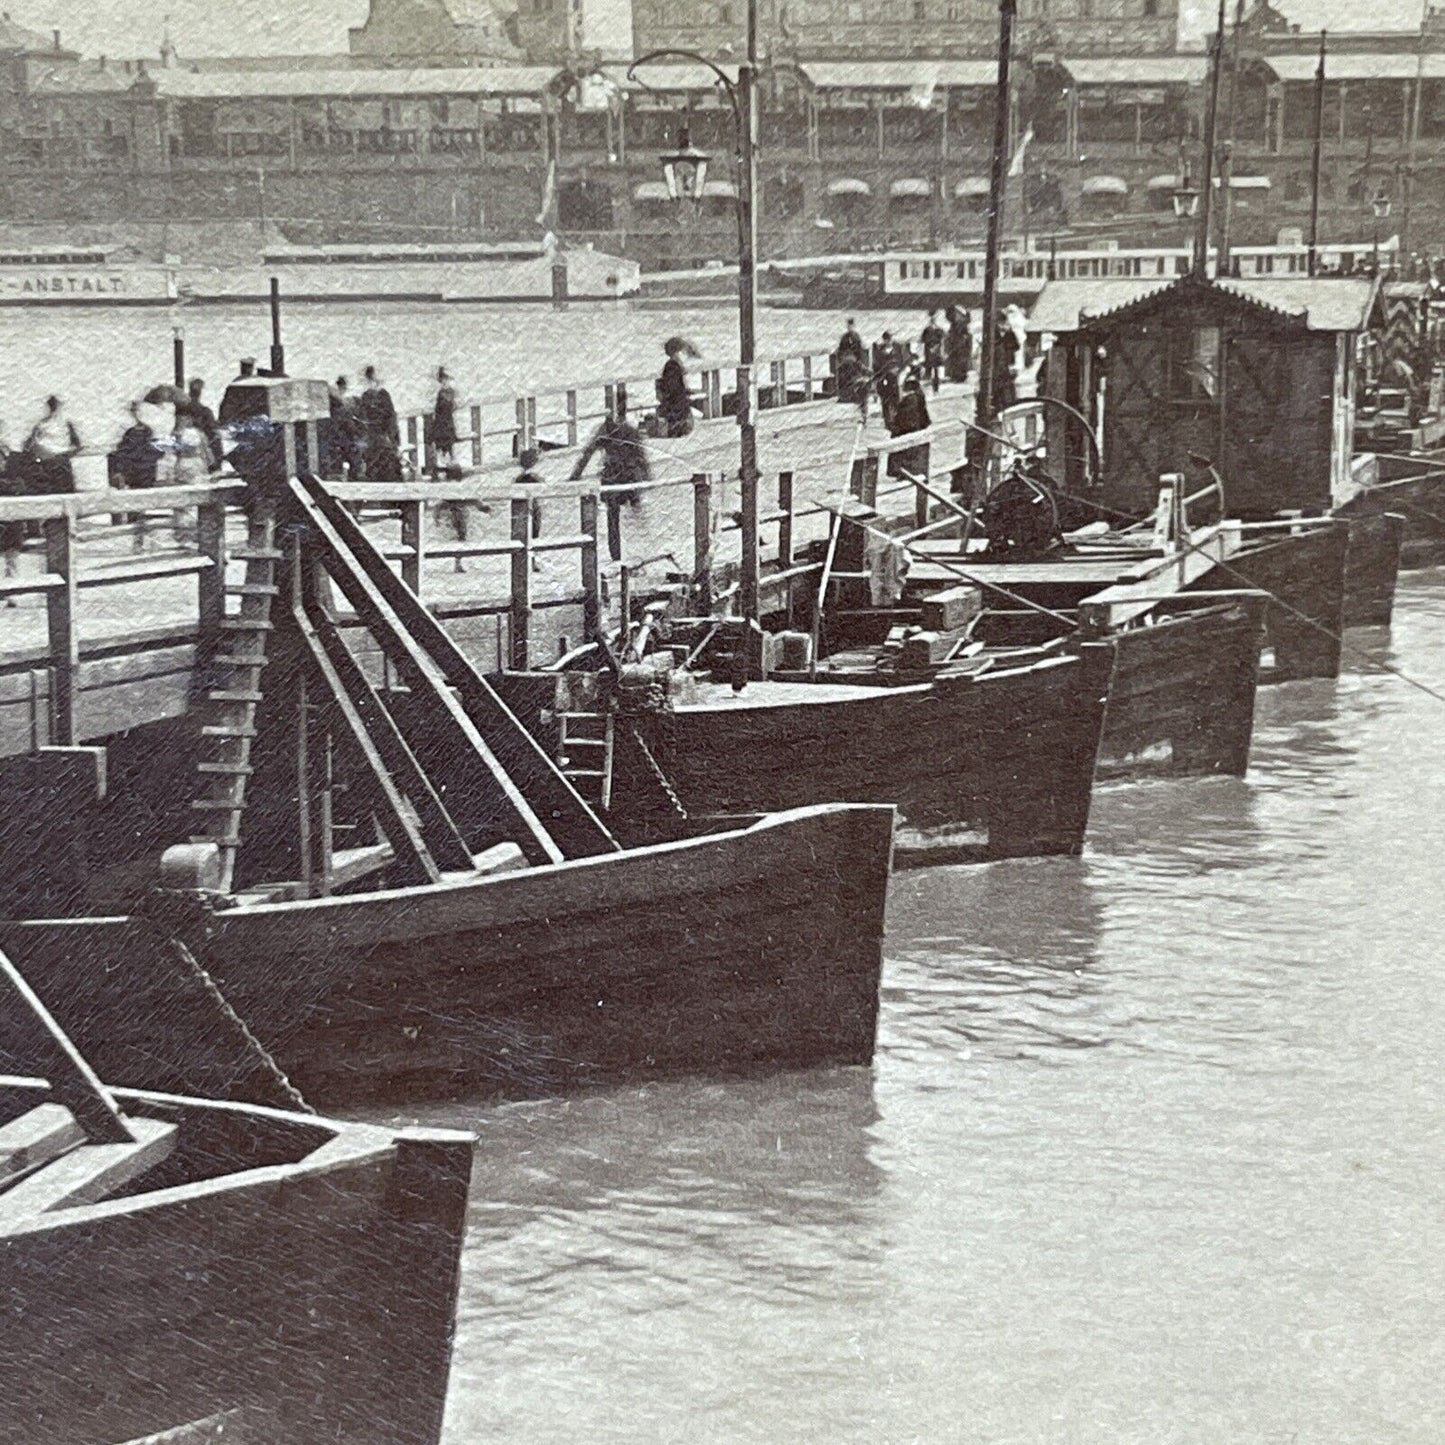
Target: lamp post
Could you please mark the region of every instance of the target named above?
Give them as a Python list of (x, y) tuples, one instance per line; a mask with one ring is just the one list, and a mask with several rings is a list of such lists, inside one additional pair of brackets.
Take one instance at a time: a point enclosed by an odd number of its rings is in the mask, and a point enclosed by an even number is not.
[[(738, 393), (741, 559), (738, 606), (746, 628), (745, 644), (750, 677), (761, 675), (758, 530), (759, 522), (756, 417), (756, 340), (757, 166), (758, 111), (757, 106), (758, 29), (758, 0), (747, 0), (746, 55), (734, 83), (716, 63), (692, 51), (665, 48), (642, 56), (629, 67), (628, 78), (647, 83), (636, 73), (651, 62), (666, 59), (686, 60), (710, 70), (728, 98), (734, 120), (739, 274), (738, 297), (739, 356)], [(677, 146), (661, 158), (670, 195), (677, 200), (701, 200), (710, 157), (693, 147), (687, 125), (680, 127)]]

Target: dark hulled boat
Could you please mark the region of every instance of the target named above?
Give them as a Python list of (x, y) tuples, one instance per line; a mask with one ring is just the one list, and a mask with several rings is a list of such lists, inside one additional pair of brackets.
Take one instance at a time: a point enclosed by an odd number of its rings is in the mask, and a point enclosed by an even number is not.
[[(313, 405), (300, 382), (257, 381), (254, 452), (236, 459), (251, 480), (249, 533), (236, 609), (218, 622), (211, 688), (199, 728), (190, 717), (159, 739), (116, 740), (102, 785), (91, 748), (38, 753), (12, 771), (11, 810), (0, 840), (0, 931), (62, 1023), (115, 1083), (279, 1103), (288, 1075), (323, 1104), (380, 1097), (527, 1094), (650, 1074), (867, 1061), (872, 1058), (893, 818), (892, 807), (809, 807), (776, 816), (679, 823), (644, 849), (624, 849), (322, 486), (285, 479), (298, 471), (294, 435), (273, 423)], [(167, 1019), (164, 1058), (138, 1024), (136, 998)], [(107, 882), (91, 872), (95, 859), (130, 861)]]
[[(1322, 640), (1309, 645), (1295, 662), (1280, 654), (1303, 636), (1286, 618), (1316, 630), (1328, 624), (1334, 545), (1307, 528), (1304, 542), (1293, 542), (1292, 519), (1341, 521), (1345, 554), (1341, 618), (1345, 625), (1389, 623), (1403, 522), (1362, 501), (1362, 479), (1354, 461), (1357, 348), (1378, 307), (1378, 284), (1370, 277), (1213, 279), (1192, 272), (1181, 277), (1048, 282), (1029, 316), (1029, 330), (1055, 338), (1046, 360), (1039, 402), (1046, 467), (1076, 508), (1076, 521), (1092, 513), (1114, 526), (1152, 513), (1163, 479), (1176, 478), (1180, 487), (1201, 466), (1222, 483), (1231, 517), (1244, 523), (1264, 574), (1300, 590), (1270, 608), (1269, 623), (1281, 677), (1309, 676), (1332, 653)], [(1209, 588), (1249, 585), (1251, 561), (1240, 557), (1200, 584)]]
[[(7, 997), (0, 1065), (33, 1069), (39, 1022), (45, 1077), (0, 1077), (0, 1347), (10, 1385), (0, 1406), (0, 1439), (26, 1445), (105, 1445), (143, 1439), (219, 1439), (289, 1445), (341, 1439), (361, 1445), (433, 1445), (441, 1437), (472, 1152), (472, 1137), (453, 1132), (385, 1129), (262, 1108), (102, 1087), (64, 1039), (27, 1008), (26, 1040), (17, 1044), (11, 998)], [(4, 979), (24, 991), (8, 960), (0, 956)]]

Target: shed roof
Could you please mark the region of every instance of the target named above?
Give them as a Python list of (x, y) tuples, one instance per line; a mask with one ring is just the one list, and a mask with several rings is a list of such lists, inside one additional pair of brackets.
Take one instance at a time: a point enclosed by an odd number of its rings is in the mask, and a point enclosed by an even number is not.
[[(1377, 297), (1377, 283), (1371, 278), (1341, 277), (1290, 278), (1229, 278), (1212, 279), (1208, 285), (1237, 296), (1250, 304), (1301, 320), (1307, 329), (1315, 331), (1361, 331), (1367, 328)], [(1028, 326), (1031, 331), (1064, 334), (1086, 328), (1090, 323), (1140, 304), (1165, 291), (1199, 284), (1187, 276), (1180, 278), (1115, 278), (1054, 280), (1046, 282), (1029, 313)]]
[(1208, 61), (1204, 55), (1180, 54), (1164, 54), (1152, 56), (1124, 56), (1105, 58), (1060, 59), (1055, 63), (1081, 85), (1154, 86), (1170, 84), (1202, 84), (1208, 72)]
[(539, 95), (559, 73), (553, 66), (397, 69), (349, 69), (283, 72), (158, 70), (152, 74), (160, 95), (181, 100), (323, 98), (347, 99), (364, 97)]
[[(1387, 80), (1414, 81), (1421, 58), (1413, 49), (1390, 52), (1327, 53), (1325, 64), (1326, 79), (1338, 81)], [(1311, 52), (1271, 55), (1262, 60), (1280, 82), (1313, 82), (1318, 64), (1318, 51)], [(1423, 57), (1423, 72), (1426, 79), (1445, 79), (1445, 52), (1427, 52)]]

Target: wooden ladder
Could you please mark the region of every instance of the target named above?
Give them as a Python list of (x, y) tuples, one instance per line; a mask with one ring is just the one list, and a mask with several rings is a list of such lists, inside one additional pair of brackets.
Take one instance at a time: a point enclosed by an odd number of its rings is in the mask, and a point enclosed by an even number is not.
[(214, 844), (220, 851), (223, 891), (231, 891), (256, 731), (256, 710), (262, 696), (262, 672), (268, 662), (267, 643), (272, 627), (272, 605), (277, 592), (277, 567), (282, 555), (276, 545), (275, 508), (258, 505), (250, 520), (246, 545), (232, 554), (245, 563), (244, 582), (226, 585), (226, 594), (238, 598), (238, 606), (221, 621), (221, 645), (212, 662), (228, 671), (224, 684), (212, 688), (208, 696), (208, 721), (201, 726), (202, 756), (197, 765), (202, 791), (191, 805), (203, 818), (202, 830), (190, 837), (192, 844)]
[(558, 715), (557, 763), (562, 773), (588, 802), (605, 810), (609, 809), (612, 784), (615, 728), (611, 711), (560, 711)]

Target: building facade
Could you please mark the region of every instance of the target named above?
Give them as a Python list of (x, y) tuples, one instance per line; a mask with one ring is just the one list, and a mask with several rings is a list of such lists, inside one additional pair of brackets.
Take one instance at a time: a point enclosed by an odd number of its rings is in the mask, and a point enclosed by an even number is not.
[[(646, 67), (646, 86), (601, 52), (613, 0), (565, 0), (519, 0), (532, 9), (502, 16), (508, 44), (535, 60), (499, 64), (486, 34), (441, 65), (428, 40), (424, 65), (380, 64), (365, 53), (408, 4), (426, 8), (442, 45), (485, 13), (442, 0), (375, 0), (369, 39), (349, 56), (270, 69), (81, 59), (57, 38), (0, 28), (0, 205), (13, 221), (259, 220), (300, 240), (535, 236), (545, 227), (665, 266), (731, 259), (735, 242), (732, 112), (711, 71), (675, 60)], [(986, 54), (850, 54), (846, 23), (826, 56), (772, 54), (761, 79), (761, 228), (764, 257), (834, 254), (900, 246), (978, 244), (984, 231), (995, 64)], [(1014, 236), (1089, 235), (1138, 245), (1182, 240), (1172, 193), (1202, 169), (1199, 138), (1209, 76), (1206, 56), (1166, 47), (1110, 54), (1117, 30), (1155, 21), (1172, 37), (1178, 12), (1163, 0), (1026, 0), (1008, 131), (1019, 180), (1007, 226)], [(1445, 251), (1445, 27), (1424, 32), (1338, 38), (1327, 57), (1322, 235), (1357, 242), (1407, 229), (1410, 249)], [(1308, 224), (1316, 37), (1301, 35), (1262, 8), (1241, 37), (1236, 81), (1226, 84), (1219, 134), (1229, 152), (1230, 223), (1239, 242), (1267, 241)], [(714, 154), (709, 193), (696, 208), (668, 203), (658, 160), (686, 123), (693, 142)], [(775, 41), (815, 0), (762, 0)], [(636, 53), (663, 37), (636, 0)], [(667, 37), (682, 44), (694, 11), (683, 4)], [(958, 0), (970, 7), (983, 51), (983, 0)], [(709, 8), (714, 40), (731, 20)], [(709, 42), (726, 70), (738, 57)]]

